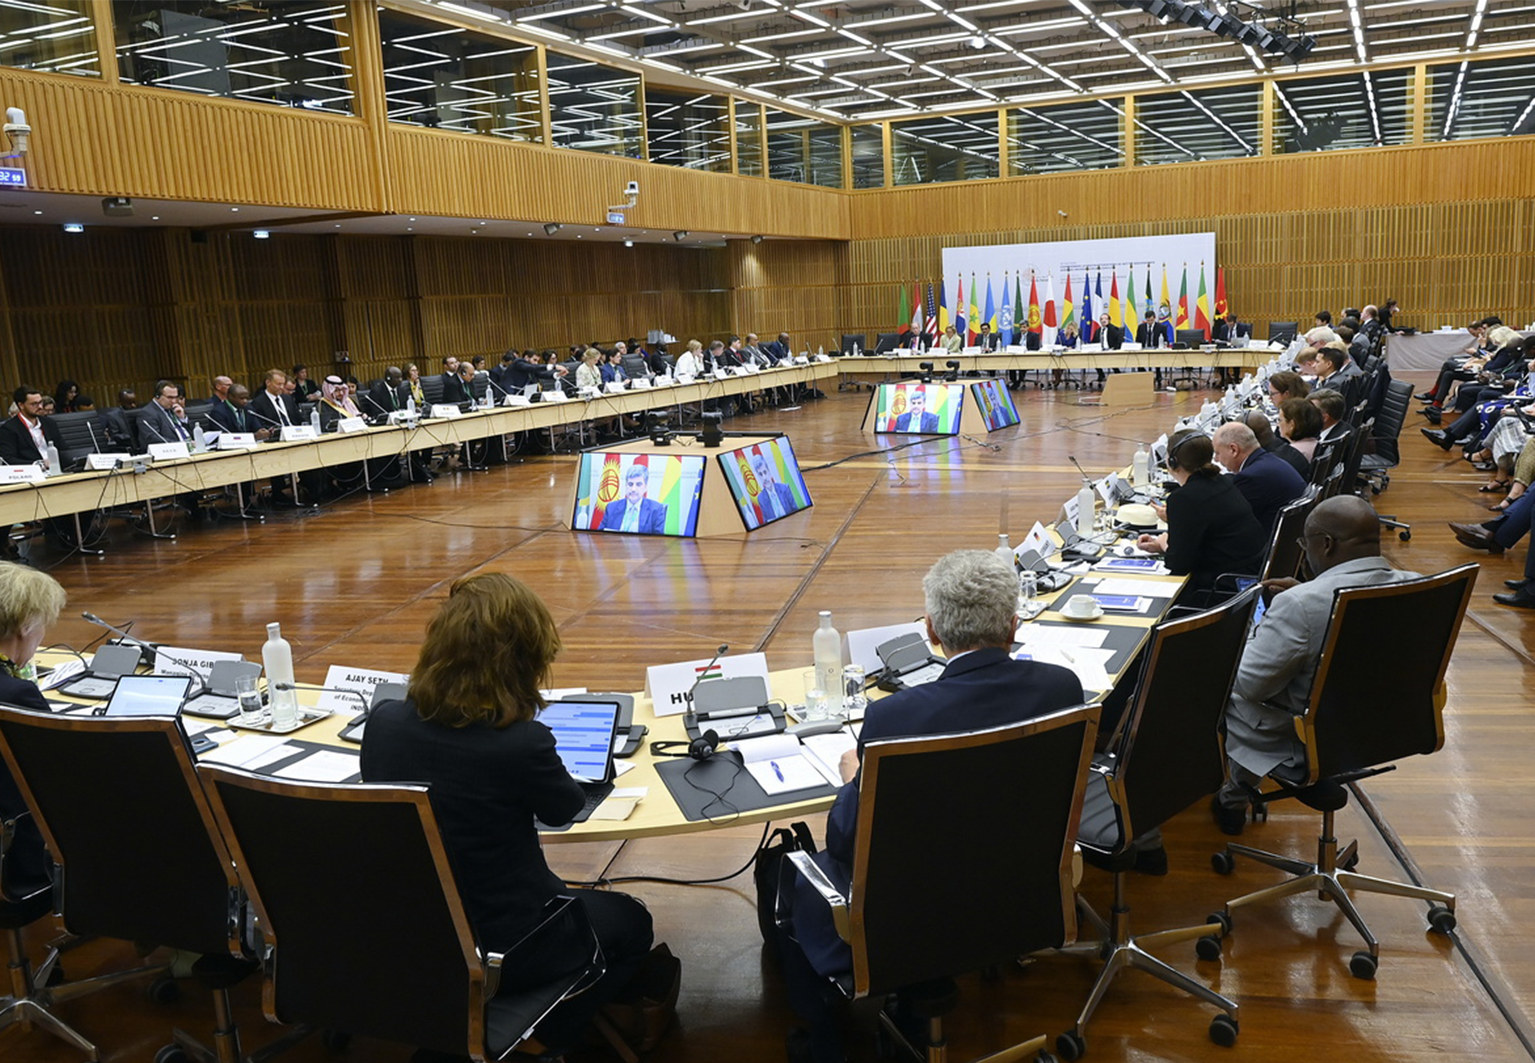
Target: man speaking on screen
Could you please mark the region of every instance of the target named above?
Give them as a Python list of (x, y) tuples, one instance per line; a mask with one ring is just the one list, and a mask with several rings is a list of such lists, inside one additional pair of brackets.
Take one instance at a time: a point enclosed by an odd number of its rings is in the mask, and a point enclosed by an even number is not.
[(635, 464), (630, 466), (625, 475), (625, 493), (623, 498), (607, 506), (602, 517), (601, 530), (647, 534), (664, 534), (667, 507), (663, 504), (646, 498), (650, 471), (643, 465)]

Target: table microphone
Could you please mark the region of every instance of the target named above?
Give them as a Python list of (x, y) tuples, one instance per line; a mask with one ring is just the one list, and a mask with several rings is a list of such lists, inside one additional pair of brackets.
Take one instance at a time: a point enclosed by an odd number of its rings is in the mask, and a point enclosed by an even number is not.
[(148, 665), (153, 668), (158, 651), (158, 647), (151, 643), (138, 639), (127, 632), (107, 622), (90, 612), (82, 612), (81, 616), (90, 623), (100, 626), (117, 635), (122, 643), (134, 646), (146, 655)]
[(709, 671), (729, 649), (728, 644), (723, 643), (718, 646), (716, 653), (699, 673), (694, 682), (687, 692), (685, 698), (687, 706), (685, 717), (690, 718), (694, 726), (697, 727), (697, 714), (694, 707), (693, 696), (697, 688)]
[(1082, 476), (1084, 482), (1088, 484), (1092, 484), (1093, 480), (1080, 465), (1074, 456), (1068, 456), (1068, 459)]
[(357, 699), (362, 707), (361, 711), (364, 719), (371, 710), (371, 706), (368, 700), (358, 691), (342, 688), (323, 686), (312, 686), (280, 681), (272, 685), (275, 690), (293, 691), (297, 692), (301, 688), (324, 692), (336, 693)]

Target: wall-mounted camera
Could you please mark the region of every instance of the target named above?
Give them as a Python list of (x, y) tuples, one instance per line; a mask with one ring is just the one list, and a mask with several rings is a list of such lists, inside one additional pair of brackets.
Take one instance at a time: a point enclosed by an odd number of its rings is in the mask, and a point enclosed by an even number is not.
[(9, 141), (10, 151), (6, 157), (23, 158), (27, 155), (29, 148), (29, 139), (33, 128), (27, 123), (24, 111), (18, 107), (6, 108), (6, 121), (3, 126), (3, 131)]

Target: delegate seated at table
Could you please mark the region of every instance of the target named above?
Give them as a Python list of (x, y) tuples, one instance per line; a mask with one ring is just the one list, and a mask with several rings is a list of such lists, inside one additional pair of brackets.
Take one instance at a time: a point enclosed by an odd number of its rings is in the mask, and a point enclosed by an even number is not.
[(1224, 573), (1256, 574), (1260, 570), (1268, 543), (1247, 501), (1213, 461), (1214, 450), (1211, 439), (1200, 431), (1188, 429), (1173, 434), (1168, 440), (1168, 469), (1180, 486), (1168, 495), (1164, 513), (1168, 530), (1159, 535), (1141, 535), (1137, 545), (1144, 551), (1164, 554), (1167, 567), (1174, 575), (1188, 575), (1188, 588), (1194, 592), (1210, 590), (1217, 576)]

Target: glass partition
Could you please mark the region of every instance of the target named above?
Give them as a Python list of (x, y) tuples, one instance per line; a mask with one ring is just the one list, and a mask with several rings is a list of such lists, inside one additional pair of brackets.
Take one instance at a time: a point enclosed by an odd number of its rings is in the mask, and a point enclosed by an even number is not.
[(643, 157), (643, 122), (639, 106), (640, 79), (638, 75), (549, 50), (546, 54), (552, 144), (566, 148), (639, 158)]
[(943, 116), (892, 123), (891, 132), (892, 167), (894, 184), (903, 185), (999, 177), (997, 111), (986, 111), (970, 114)]
[(734, 103), (737, 170), (739, 176), (763, 176), (765, 172), (761, 135), (762, 129), (762, 108), (760, 104), (738, 99)]
[(378, 13), (382, 38), (386, 104), (389, 121), (539, 143), (543, 139), (537, 51), (534, 47), (382, 9)]
[(27, 0), (0, 0), (0, 66), (42, 71), (100, 76), (98, 47), (94, 24), (90, 16), (89, 0), (52, 0), (46, 4)]
[(826, 187), (842, 188), (841, 127), (768, 107), (764, 111), (767, 131), (768, 175), (774, 179), (814, 184)]
[(649, 162), (727, 174), (730, 169), (730, 142), (727, 99), (719, 96), (678, 91), (646, 85), (645, 106)]
[(1411, 141), (1410, 122), (1413, 70), (1403, 69), (1275, 82), (1275, 153), (1292, 153), (1405, 144)]
[(1425, 140), (1444, 141), (1535, 134), (1535, 65), (1529, 57), (1512, 59), (1490, 59), (1433, 65), (1428, 68), (1429, 83)]
[(1258, 83), (1191, 91), (1178, 91), (1135, 98), (1135, 141), (1137, 165), (1150, 165), (1259, 155), (1260, 151), (1262, 89)]
[(1008, 172), (1010, 176), (1119, 167), (1123, 158), (1122, 99), (1118, 99), (1030, 108), (1016, 108), (1008, 110)]
[(878, 188), (884, 186), (884, 161), (883, 126), (879, 124), (852, 127), (850, 131), (851, 143), (852, 187), (856, 189)]

